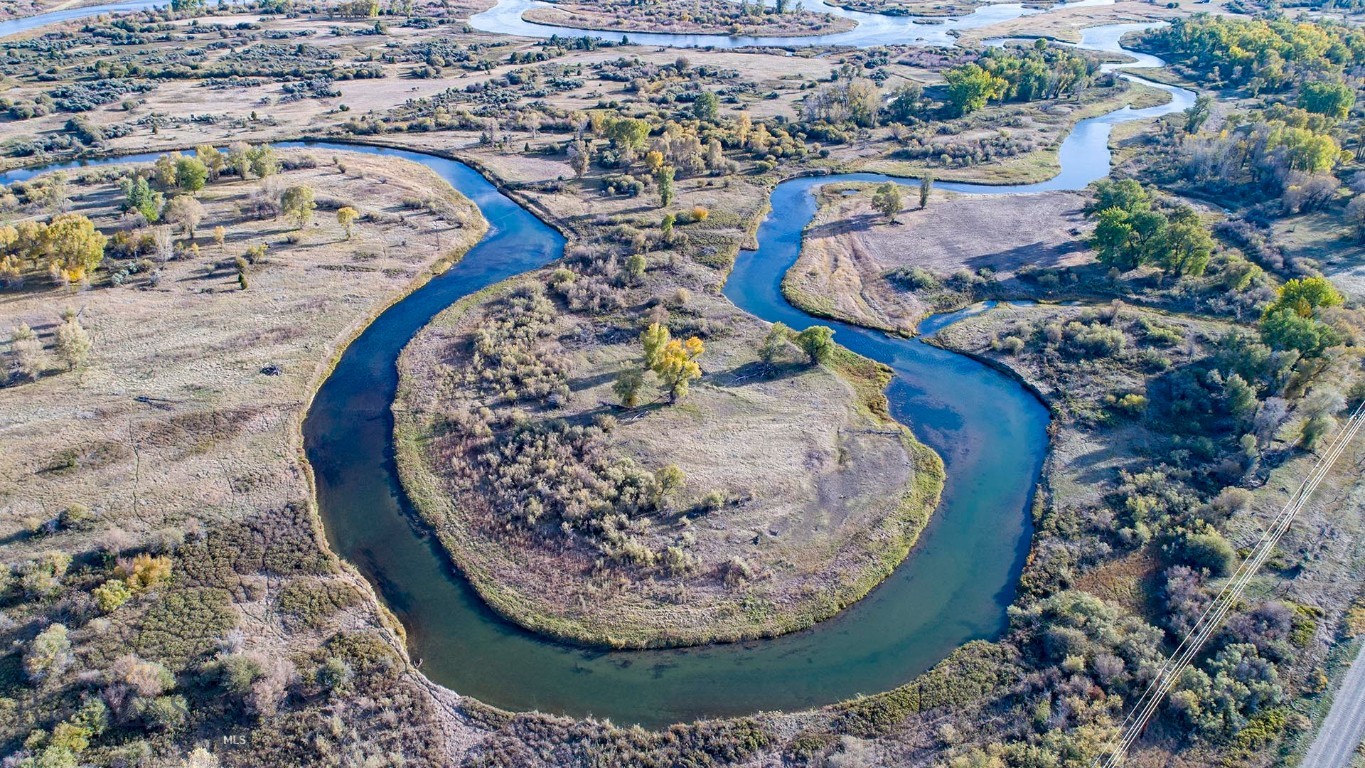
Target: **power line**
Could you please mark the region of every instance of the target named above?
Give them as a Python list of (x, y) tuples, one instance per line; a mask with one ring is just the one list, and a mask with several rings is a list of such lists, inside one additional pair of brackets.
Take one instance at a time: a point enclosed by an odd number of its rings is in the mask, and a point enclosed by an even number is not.
[(1161, 703), (1233, 607), (1241, 598), (1247, 586), (1331, 469), (1365, 422), (1365, 403), (1361, 403), (1352, 414), (1287, 503), (1265, 530), (1253, 549), (1251, 555), (1242, 562), (1165, 663), (1123, 722), (1122, 736), (1108, 758), (1096, 759), (1095, 767), (1114, 768), (1122, 764), (1128, 750), (1141, 734), (1156, 712)]

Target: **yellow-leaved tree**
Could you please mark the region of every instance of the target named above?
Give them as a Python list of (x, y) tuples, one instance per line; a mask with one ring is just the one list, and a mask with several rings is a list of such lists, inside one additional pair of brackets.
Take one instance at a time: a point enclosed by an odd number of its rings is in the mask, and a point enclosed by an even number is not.
[(683, 341), (672, 339), (668, 328), (659, 323), (652, 323), (641, 336), (644, 349), (645, 365), (656, 374), (667, 392), (671, 403), (675, 403), (687, 395), (691, 381), (701, 377), (701, 368), (695, 359), (705, 352), (703, 342), (695, 336)]

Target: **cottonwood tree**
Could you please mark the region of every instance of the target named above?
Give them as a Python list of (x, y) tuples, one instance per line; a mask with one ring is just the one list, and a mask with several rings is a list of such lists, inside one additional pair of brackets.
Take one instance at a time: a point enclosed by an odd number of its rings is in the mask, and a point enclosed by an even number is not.
[(206, 214), (204, 206), (196, 199), (188, 195), (180, 195), (168, 202), (163, 214), (166, 221), (179, 227), (182, 233), (186, 235), (192, 242), (195, 238), (195, 231)]
[(660, 207), (666, 207), (670, 205), (675, 196), (675, 189), (674, 180), (676, 172), (675, 167), (664, 165), (659, 168), (656, 173), (656, 180), (658, 184), (660, 201)]
[(779, 322), (773, 324), (759, 349), (760, 356), (767, 364), (773, 364), (780, 358), (784, 350), (791, 346), (791, 329), (783, 323)]
[(872, 199), (872, 206), (886, 217), (889, 223), (895, 223), (903, 204), (901, 193), (898, 185), (891, 182), (886, 182), (877, 187)]
[(352, 207), (348, 206), (344, 206), (337, 210), (336, 216), (338, 223), (343, 229), (347, 240), (352, 239), (354, 223), (359, 217), (359, 211)]
[(68, 308), (62, 313), (63, 321), (56, 333), (56, 353), (69, 370), (75, 370), (84, 365), (88, 358), (92, 345), (89, 335), (80, 322), (78, 313), (72, 308)]
[(808, 356), (811, 364), (823, 364), (829, 361), (835, 349), (833, 341), (834, 332), (831, 328), (824, 326), (812, 326), (797, 334), (795, 342)]
[(630, 366), (619, 373), (613, 385), (613, 392), (618, 398), (623, 406), (627, 408), (634, 408), (638, 405), (640, 392), (644, 383), (644, 373), (642, 369), (636, 366)]
[(203, 189), (209, 176), (209, 169), (196, 156), (178, 157), (175, 163), (175, 184), (182, 191), (194, 194)]
[(89, 219), (80, 214), (69, 213), (58, 215), (41, 231), (39, 249), (48, 259), (50, 269), (58, 276), (68, 281), (75, 282), (85, 279), (102, 261), (107, 238), (97, 230)]
[(591, 160), (589, 147), (580, 137), (569, 144), (567, 151), (569, 163), (575, 174), (575, 178), (582, 178), (589, 169)]
[(659, 378), (669, 396), (670, 403), (675, 403), (688, 394), (690, 381), (700, 377), (701, 369), (695, 359), (704, 353), (704, 343), (694, 336), (684, 342), (672, 338), (666, 326), (656, 322), (651, 324), (641, 336), (646, 366)]
[(297, 229), (302, 229), (311, 221), (316, 205), (312, 188), (306, 185), (295, 185), (286, 189), (280, 199), (281, 212), (286, 216), (294, 221)]
[(162, 193), (153, 189), (145, 176), (135, 174), (131, 176), (125, 176), (119, 183), (125, 197), (124, 206), (126, 210), (135, 211), (141, 215), (147, 223), (154, 224), (159, 220), (164, 202), (164, 197)]

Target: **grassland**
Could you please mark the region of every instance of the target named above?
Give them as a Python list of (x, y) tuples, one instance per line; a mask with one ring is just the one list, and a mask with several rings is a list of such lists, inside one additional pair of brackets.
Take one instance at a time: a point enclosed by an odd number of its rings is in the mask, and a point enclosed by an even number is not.
[[(469, 353), (471, 334), (502, 313), (499, 301), (524, 286), (546, 282), (548, 271), (463, 301), (442, 314), (408, 346), (399, 365), (403, 383), (395, 407), (399, 459), (405, 486), (453, 559), (494, 609), (524, 626), (565, 640), (617, 647), (655, 647), (770, 636), (807, 627), (863, 596), (905, 558), (936, 504), (943, 480), (941, 462), (885, 413), (886, 371), (844, 352), (829, 367), (805, 365), (796, 352), (770, 366), (756, 354), (767, 328), (718, 298), (699, 291), (672, 310), (677, 322), (703, 322), (705, 373), (679, 405), (665, 405), (648, 389), (638, 409), (617, 408), (611, 387), (617, 373), (638, 356), (638, 323), (628, 315), (564, 311), (545, 332), (547, 353), (564, 357), (569, 394), (552, 404), (526, 407), (530, 424), (589, 424), (610, 417), (605, 450), (642, 468), (678, 467), (686, 481), (671, 504), (632, 528), (633, 542), (654, 553), (673, 547), (687, 559), (683, 568), (617, 561), (580, 537), (563, 537), (554, 517), (528, 529), (480, 500), (480, 486), (464, 487), (452, 480), (452, 461), (441, 447), (446, 418), (468, 406), (499, 410), (498, 400), (460, 383), (457, 372), (478, 364)], [(708, 268), (661, 266), (623, 302), (632, 307), (652, 293), (709, 278)]]
[[(78, 606), (106, 568), (98, 552), (164, 552), (173, 559), (171, 584), (91, 621), (87, 609), (63, 612), (84, 671), (93, 676), (118, 655), (133, 652), (183, 675), (184, 691), (194, 697), (194, 677), (228, 634), (239, 633), (242, 655), (301, 666), (326, 643), (371, 642), (401, 664), (402, 644), (365, 581), (328, 554), (314, 510), (298, 427), (308, 401), (339, 351), (370, 318), (459, 256), (485, 231), (478, 210), (427, 169), (403, 161), (345, 153), (293, 151), (282, 157), (293, 168), (263, 182), (222, 179), (199, 194), (206, 213), (198, 233), (199, 251), (143, 265), (115, 286), (108, 281), (121, 265), (108, 262), (88, 289), (51, 288), (39, 277), (1, 297), (8, 323), (28, 323), (50, 349), (58, 313), (74, 307), (94, 340), (88, 364), (62, 373), (53, 360), (39, 381), (0, 389), (0, 423), (6, 448), (0, 461), (0, 504), (5, 566), (16, 567), (53, 550), (71, 554), (82, 564), (53, 599), (5, 603), (9, 631), (31, 632), (58, 600)], [(215, 734), (249, 732), (255, 752), (223, 753), (224, 764), (257, 764), (296, 752), (288, 728), (318, 715), (306, 706), (282, 713), (274, 730), (241, 719), (241, 706), (220, 696), (194, 705), (187, 726), (217, 741)], [(7, 710), (3, 739), (11, 745), (68, 712), (82, 684), (67, 680), (34, 689), (7, 674), (3, 694), (19, 708)], [(284, 220), (244, 213), (262, 185), (311, 185), (324, 207), (302, 234)], [(430, 737), (399, 733), (359, 743), (364, 707), (338, 720), (333, 746), (357, 762), (379, 753), (430, 755)], [(73, 173), (71, 207), (106, 228), (120, 221), (114, 167)], [(381, 706), (410, 710), (411, 722), (432, 716), (431, 698), (409, 679), (392, 679)], [(327, 206), (342, 200), (363, 213), (349, 240)], [(77, 504), (92, 511), (88, 525), (55, 531), (48, 523)], [(248, 270), (248, 289), (239, 285), (234, 259), (257, 244), (269, 248)], [(153, 733), (150, 749), (163, 766), (177, 761), (175, 740)], [(127, 743), (87, 752), (87, 759), (112, 760), (139, 742), (131, 732)], [(226, 230), (221, 248), (208, 237), (215, 225)], [(194, 605), (212, 606), (212, 614), (178, 614)], [(430, 200), (432, 213), (411, 208), (411, 200)]]

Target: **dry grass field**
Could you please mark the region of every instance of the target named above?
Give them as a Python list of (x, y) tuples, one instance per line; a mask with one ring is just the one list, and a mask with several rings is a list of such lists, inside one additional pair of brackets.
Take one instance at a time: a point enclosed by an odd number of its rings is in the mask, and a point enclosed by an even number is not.
[[(464, 252), (485, 230), (477, 210), (429, 170), (403, 161), (345, 153), (292, 151), (282, 155), (287, 164), (317, 162), (258, 181), (221, 180), (199, 194), (207, 213), (198, 230), (199, 253), (152, 263), (116, 287), (106, 280), (118, 264), (106, 264), (95, 286), (76, 290), (47, 287), (41, 277), (0, 294), (6, 326), (28, 323), (48, 346), (60, 311), (74, 307), (93, 341), (89, 362), (74, 372), (59, 371), (54, 359), (42, 379), (0, 389), (0, 531), (5, 566), (15, 566), (55, 549), (82, 560), (93, 552), (176, 546), (176, 541), (211, 542), (206, 561), (177, 560), (172, 585), (72, 631), (72, 643), (90, 670), (129, 650), (157, 658), (147, 626), (153, 614), (192, 596), (229, 595), (216, 618), (188, 630), (197, 653), (235, 626), (252, 658), (297, 659), (337, 632), (382, 638), (400, 656), (402, 651), (367, 584), (328, 555), (313, 509), (311, 486), (302, 461), (299, 425), (310, 397), (341, 348), (370, 318)], [(313, 186), (322, 205), (299, 243), (285, 219), (256, 220), (243, 212), (257, 189), (301, 184)], [(120, 222), (112, 168), (73, 173), (71, 208), (108, 227)], [(18, 706), (23, 717), (5, 726), (26, 732), (62, 709), (46, 687)], [(47, 535), (33, 534), (74, 504), (89, 507), (95, 518), (87, 527)], [(288, 596), (320, 590), (338, 597), (335, 608), (318, 616), (294, 614)], [(236, 557), (237, 588), (226, 591), (198, 587), (209, 564)], [(268, 245), (265, 258), (248, 267), (249, 288), (241, 290), (233, 263), (248, 247)], [(340, 201), (363, 213), (349, 241), (329, 207)], [(358, 761), (377, 751), (406, 751), (407, 745), (371, 743), (341, 748)], [(308, 575), (290, 576), (288, 552), (309, 562)], [(31, 622), (30, 603), (5, 608), (11, 620)], [(274, 553), (252, 566), (249, 552), (264, 545)], [(208, 235), (216, 225), (227, 230), (221, 249)], [(431, 201), (435, 214), (410, 208), (412, 199)], [(358, 726), (348, 714), (337, 745)], [(234, 718), (225, 715), (215, 727), (231, 729)], [(247, 544), (227, 542), (246, 531)], [(256, 745), (268, 755), (263, 730)], [(423, 736), (409, 743), (420, 752)]]
[(822, 187), (820, 211), (805, 232), (801, 256), (783, 280), (784, 293), (799, 305), (826, 315), (868, 326), (909, 334), (925, 315), (948, 308), (926, 305), (922, 299), (894, 283), (888, 276), (894, 270), (918, 267), (943, 280), (963, 269), (973, 273), (989, 269), (1001, 283), (1008, 282), (1022, 265), (1053, 268), (1087, 263), (1094, 257), (1082, 241), (1090, 226), (1081, 213), (1085, 198), (1074, 193), (986, 196), (934, 192), (927, 208), (918, 209), (915, 189), (903, 189), (907, 209), (893, 225), (871, 207), (874, 185), (839, 185)]

